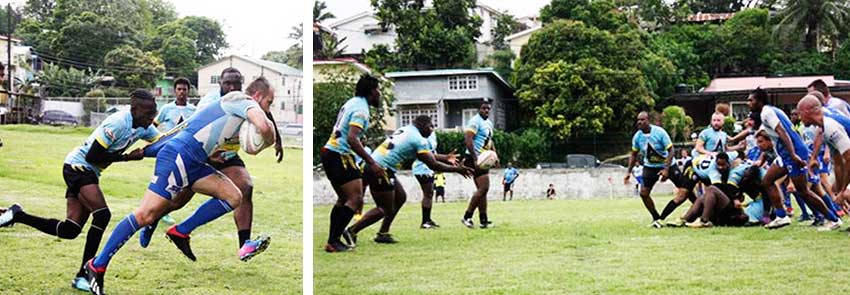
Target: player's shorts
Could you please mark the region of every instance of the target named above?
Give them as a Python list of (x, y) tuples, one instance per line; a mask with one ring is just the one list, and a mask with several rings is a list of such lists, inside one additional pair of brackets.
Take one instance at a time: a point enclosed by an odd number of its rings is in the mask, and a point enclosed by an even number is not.
[(686, 162), (684, 171), (680, 171), (677, 166), (671, 166), (668, 177), (675, 186), (677, 188), (686, 190), (691, 191), (701, 182), (706, 185), (708, 185), (711, 183), (706, 179), (700, 178), (693, 170), (691, 161)]
[(95, 172), (81, 165), (72, 165), (66, 163), (63, 167), (63, 177), (67, 186), (65, 198), (78, 198), (81, 187), (91, 184), (99, 184), (99, 178)]
[(417, 180), (420, 184), (421, 185), (432, 185), (434, 181), (434, 176), (432, 175), (427, 174), (424, 174), (420, 175), (414, 175)]
[(157, 154), (155, 166), (155, 171), (148, 188), (152, 191), (169, 200), (177, 196), (179, 192), (186, 188), (190, 188), (198, 180), (207, 176), (217, 173), (216, 169), (206, 163), (208, 156), (199, 142), (190, 139), (186, 140), (175, 138), (167, 143), (161, 148)]
[(440, 186), (441, 187), (435, 187), (435, 195), (438, 196), (444, 196), (445, 192), (444, 187)]
[(483, 175), (487, 175), (489, 172), (489, 170), (481, 169), (477, 169), (475, 163), (476, 159), (475, 158), (472, 154), (467, 154), (464, 156), (464, 160), (463, 162), (464, 166), (475, 169), (474, 170), (473, 175), (474, 177), (478, 177)]
[(819, 168), (817, 172), (817, 173), (822, 174), (828, 174), (831, 172), (830, 161), (824, 161), (822, 156), (819, 159)]
[[(789, 177), (794, 177), (804, 175), (808, 172), (805, 166), (800, 166), (793, 162), (792, 157), (787, 149), (777, 146), (777, 150), (779, 155), (775, 161), (781, 168), (785, 168), (788, 173)], [(798, 155), (804, 162), (808, 161), (809, 157), (808, 153), (801, 155), (803, 156)], [(795, 147), (797, 148), (801, 148), (805, 149), (805, 147)]]
[(389, 169), (385, 169), (384, 172), (385, 172), (383, 176), (378, 176), (371, 172), (371, 170), (366, 170), (364, 173), (365, 178), (370, 187), (370, 190), (375, 191), (383, 192), (394, 191), (396, 182), (397, 180), (393, 171)]
[(207, 163), (217, 170), (221, 171), (225, 169), (226, 168), (235, 166), (242, 167), (246, 167), (244, 161), (240, 158), (238, 154), (221, 163), (210, 161)]
[(642, 175), (643, 181), (643, 186), (650, 190), (654, 187), (654, 184), (658, 181), (660, 177), (659, 172), (663, 171), (663, 167), (658, 168), (648, 167), (644, 166)]
[(512, 186), (513, 182), (505, 182), (504, 184), (503, 191), (512, 191)]
[(334, 151), (322, 148), (320, 156), (323, 168), (332, 185), (338, 187), (354, 180), (361, 179), (363, 176), (360, 170), (357, 166), (353, 156), (348, 154), (344, 155)]

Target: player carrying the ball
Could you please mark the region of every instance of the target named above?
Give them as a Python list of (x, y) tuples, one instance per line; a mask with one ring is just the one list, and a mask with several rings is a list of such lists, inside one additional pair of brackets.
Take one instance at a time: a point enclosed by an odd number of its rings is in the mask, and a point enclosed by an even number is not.
[(372, 157), (384, 170), (383, 174), (379, 175), (369, 170), (363, 172), (371, 193), (377, 207), (365, 213), (359, 221), (345, 230), (344, 236), (350, 245), (356, 245), (356, 238), (358, 232), (382, 219), (381, 227), (374, 241), (378, 243), (394, 243), (398, 242), (389, 234), (390, 227), (396, 215), (406, 200), (406, 193), (400, 182), (396, 178), (395, 173), (402, 163), (415, 158), (434, 171), (458, 173), (466, 177), (472, 173), (472, 168), (447, 164), (454, 162), (454, 154), (442, 155), (434, 153), (431, 145), (427, 139), (433, 132), (433, 126), (429, 116), (424, 115), (416, 117), (413, 123), (397, 130), (372, 152)]
[(471, 198), (467, 209), (461, 221), (468, 228), (475, 228), (472, 219), (473, 214), (477, 207), (479, 214), (480, 228), (487, 228), (493, 223), (488, 219), (487, 212), (487, 195), (490, 186), (489, 175), (489, 168), (485, 169), (478, 166), (478, 156), (486, 150), (496, 151), (492, 142), (493, 130), (493, 124), (489, 117), (491, 106), (490, 102), (486, 100), (479, 106), (479, 113), (470, 119), (465, 127), (464, 142), (467, 149), (463, 163), (466, 166), (474, 170), (473, 179), (477, 189), (473, 194)]
[(188, 258), (194, 261), (195, 257), (190, 246), (190, 235), (193, 230), (239, 207), (242, 197), (242, 192), (227, 176), (207, 164), (207, 159), (221, 157), (222, 151), (239, 149), (240, 144), (233, 138), (238, 138), (239, 127), (246, 120), (255, 126), (266, 142), (275, 142), (275, 133), (273, 125), (267, 120), (266, 115), (274, 98), (274, 92), (265, 78), (261, 77), (251, 83), (247, 89), (250, 96), (240, 92), (232, 92), (198, 111), (186, 122), (186, 126), (164, 144), (158, 151), (154, 175), (145, 193), (140, 206), (132, 213), (123, 218), (115, 228), (99, 255), (86, 264), (86, 270), (92, 293), (97, 295), (104, 294), (104, 280), (107, 267), (111, 259), (127, 241), (140, 229), (157, 221), (170, 204), (170, 200), (178, 195), (183, 189), (190, 188), (195, 192), (212, 196), (183, 222), (168, 229), (166, 235)]

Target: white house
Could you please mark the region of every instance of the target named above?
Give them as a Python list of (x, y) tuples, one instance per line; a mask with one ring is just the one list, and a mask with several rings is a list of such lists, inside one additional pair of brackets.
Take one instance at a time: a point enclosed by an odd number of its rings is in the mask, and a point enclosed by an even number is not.
[[(393, 25), (383, 29), (379, 24), (379, 20), (376, 17), (374, 12), (370, 11), (365, 11), (340, 20), (331, 24), (330, 27), (334, 32), (338, 39), (347, 38), (341, 43), (340, 47), (348, 46), (343, 51), (343, 55), (348, 56), (355, 56), (364, 53), (379, 44), (384, 44), (392, 48), (397, 34)], [(476, 48), (478, 52), (478, 60), (481, 61), (485, 57), (493, 52), (492, 46), (488, 45), (492, 41), (493, 31), (496, 26), (496, 17), (501, 13), (496, 10), (486, 5), (478, 4), (470, 13), (480, 16), (482, 20), (482, 24), (480, 28), (481, 34), (477, 40)], [(430, 1), (426, 1), (426, 7), (430, 6)]]
[(241, 72), (245, 81), (242, 87), (247, 87), (249, 82), (261, 76), (269, 80), (275, 91), (275, 100), (271, 108), (276, 121), (291, 123), (302, 123), (303, 119), (302, 76), (301, 71), (284, 64), (245, 56), (231, 55), (201, 67), (198, 71), (198, 91), (200, 95), (204, 95), (210, 91), (220, 91), (219, 81), (222, 70), (229, 67), (234, 67)]
[(521, 50), (523, 45), (527, 44), (530, 38), (534, 32), (538, 31), (541, 27), (533, 27), (529, 29), (522, 31), (516, 33), (505, 37), (505, 42), (509, 45), (510, 49), (518, 59), (521, 55)]

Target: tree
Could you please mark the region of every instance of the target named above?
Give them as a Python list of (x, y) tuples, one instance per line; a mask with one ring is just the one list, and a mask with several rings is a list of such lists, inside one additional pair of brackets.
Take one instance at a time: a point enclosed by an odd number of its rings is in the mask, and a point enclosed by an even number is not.
[(518, 23), (513, 16), (506, 11), (504, 11), (496, 16), (496, 26), (493, 30), (493, 39), (491, 42), (492, 47), (496, 50), (502, 50), (509, 49), (507, 44), (505, 42), (505, 38), (514, 33), (527, 29), (526, 25)]
[(164, 41), (162, 45), (155, 53), (158, 58), (163, 62), (166, 72), (170, 75), (181, 77), (189, 77), (191, 78), (195, 76), (198, 65), (194, 58), (197, 51), (193, 40), (182, 35), (176, 35)]
[(65, 68), (49, 63), (45, 63), (43, 69), (36, 74), (36, 80), (41, 86), (45, 88), (48, 96), (60, 97), (64, 96), (71, 97), (76, 97), (81, 96), (89, 91), (94, 84), (95, 78), (102, 74), (98, 71), (94, 71), (90, 69), (84, 69), (80, 70), (73, 68)]
[(804, 36), (804, 43), (806, 48), (810, 50), (816, 49), (818, 44), (818, 37), (823, 36), (827, 38), (838, 38), (838, 33), (850, 18), (850, 8), (845, 1), (837, 0), (786, 0), (785, 7), (780, 13), (780, 21), (776, 28), (781, 32), (788, 34), (803, 32)]
[(485, 59), (485, 64), (490, 67), (491, 67), (502, 77), (507, 80), (511, 79), (513, 72), (511, 63), (516, 56), (511, 50), (500, 50), (496, 51)]
[(165, 67), (160, 59), (152, 54), (130, 46), (125, 45), (110, 51), (105, 55), (103, 63), (107, 70), (107, 74), (114, 76), (120, 86), (124, 86), (129, 89), (142, 88), (148, 89), (153, 87), (157, 79), (161, 79), (165, 72)]
[(324, 1), (314, 1), (313, 12), (313, 23), (320, 23), (326, 20), (336, 18), (332, 13), (326, 12), (327, 6)]
[(482, 20), (469, 12), (475, 5), (475, 0), (433, 0), (431, 8), (425, 8), (423, 0), (373, 0), (372, 5), (377, 11), (377, 17), (383, 27), (394, 26), (397, 33), (395, 48), (391, 50), (387, 47), (377, 47), (367, 53), (366, 59), (372, 61), (376, 67), (394, 70), (429, 69), (441, 68), (470, 67), (475, 63), (475, 40), (480, 34), (479, 30)]
[(103, 17), (92, 12), (86, 11), (76, 15), (69, 16), (51, 43), (47, 58), (58, 58), (58, 61), (66, 63), (79, 67), (90, 67), (99, 65), (106, 53), (113, 49), (126, 44), (136, 45), (139, 41), (132, 37), (137, 35), (126, 23), (122, 23), (113, 18)]
[(688, 141), (690, 133), (693, 128), (693, 119), (685, 113), (685, 109), (680, 106), (668, 106), (663, 109), (662, 114), (662, 126), (669, 134), (672, 141)]
[(53, 10), (56, 5), (56, 0), (27, 0), (23, 8), (23, 14), (25, 18), (39, 22), (44, 23), (49, 22), (52, 16)]
[(632, 28), (636, 28), (635, 24), (630, 23), (626, 15), (620, 12), (616, 3), (610, 0), (597, 0), (593, 1), (587, 0), (554, 0), (542, 8), (540, 12), (541, 21), (545, 23), (550, 23), (559, 19), (566, 19), (582, 21), (589, 26), (593, 26), (603, 30), (615, 31), (625, 26)]
[(599, 134), (612, 131), (623, 130), (631, 127), (631, 120), (620, 119), (634, 117), (639, 111), (649, 109), (654, 102), (643, 80), (643, 76), (637, 69), (619, 70), (607, 67), (594, 58), (585, 58), (571, 64), (563, 60), (548, 62), (536, 69), (528, 84), (523, 86), (517, 94), (521, 105), (534, 113), (533, 126), (550, 131), (554, 138), (564, 140), (574, 136)]
[(711, 67), (708, 72), (714, 75), (733, 73), (740, 75), (760, 75), (768, 72), (770, 64), (776, 53), (776, 47), (771, 36), (769, 18), (769, 12), (764, 9), (749, 9), (740, 12), (723, 24), (716, 33), (713, 45), (707, 53), (710, 58), (706, 60)]
[(0, 34), (4, 35), (8, 35), (12, 31), (22, 22), (23, 18), (20, 8), (12, 7), (11, 11), (12, 17), (11, 24), (11, 28), (9, 27), (8, 20), (9, 13), (8, 6), (4, 5), (0, 5)]
[(194, 31), (197, 35), (197, 39), (195, 39), (195, 45), (198, 51), (195, 60), (197, 64), (202, 65), (207, 64), (215, 60), (221, 50), (229, 46), (226, 40), (225, 35), (218, 21), (206, 17), (194, 16), (187, 16), (179, 20), (182, 25)]
[(344, 37), (341, 39), (337, 39), (336, 35), (328, 34), (322, 38), (322, 49), (318, 53), (318, 58), (323, 59), (331, 59), (342, 55), (345, 50), (348, 46), (347, 45), (343, 46), (343, 42), (348, 38)]
[(285, 51), (272, 51), (265, 53), (262, 57), (262, 59), (286, 64), (299, 70), (303, 68), (303, 51), (297, 46), (294, 45)]

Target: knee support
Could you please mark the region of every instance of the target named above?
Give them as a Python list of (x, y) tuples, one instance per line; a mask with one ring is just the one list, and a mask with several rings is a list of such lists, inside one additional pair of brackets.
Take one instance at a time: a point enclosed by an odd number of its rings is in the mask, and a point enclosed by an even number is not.
[(58, 237), (64, 239), (74, 239), (80, 234), (82, 229), (81, 226), (72, 220), (66, 219), (65, 221), (57, 223), (56, 232)]
[(92, 214), (93, 219), (91, 225), (94, 228), (96, 228), (102, 231), (106, 228), (111, 218), (111, 213), (108, 207), (105, 207), (94, 211)]

